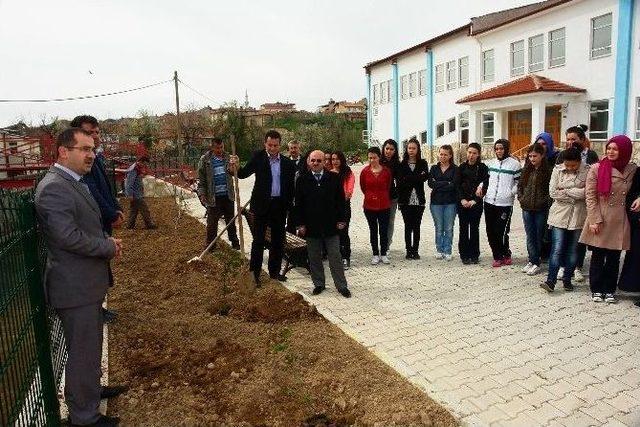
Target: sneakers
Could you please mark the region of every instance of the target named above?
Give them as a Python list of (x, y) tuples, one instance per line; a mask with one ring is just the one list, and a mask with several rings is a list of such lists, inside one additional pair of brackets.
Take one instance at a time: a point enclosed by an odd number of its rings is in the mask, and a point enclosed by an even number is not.
[(504, 257), (502, 261), (502, 264), (507, 266), (512, 265), (512, 259), (509, 255), (509, 257)]
[(612, 304), (617, 302), (614, 294), (608, 293), (604, 295), (604, 302)]
[(576, 268), (574, 272), (574, 280), (577, 282), (582, 282), (586, 279), (585, 278), (583, 274), (582, 271)]
[(371, 265), (376, 265), (380, 263), (380, 256), (376, 255), (373, 255), (371, 261)]
[(494, 260), (492, 264), (492, 267), (497, 268), (502, 266), (503, 264), (502, 260)]
[(530, 269), (535, 265), (529, 261), (522, 269), (522, 273), (528, 273)]
[(527, 272), (526, 274), (530, 276), (533, 276), (539, 274), (541, 270), (540, 266), (536, 265), (533, 265)]
[(602, 302), (604, 301), (603, 294), (601, 293), (592, 293), (592, 301), (595, 302)]
[(451, 261), (452, 259), (452, 255), (450, 254), (444, 254), (444, 259), (447, 261)]
[(343, 269), (345, 270), (349, 270), (350, 268), (350, 260), (346, 259), (343, 259)]
[(545, 281), (541, 285), (540, 283), (540, 287), (548, 292), (553, 292), (555, 287), (555, 285), (551, 283), (549, 283)]
[(380, 258), (381, 262), (384, 264), (390, 264), (390, 260), (387, 255), (382, 255)]
[(438, 259), (442, 259), (444, 258), (444, 254), (439, 252), (436, 252), (435, 258)]
[(556, 279), (558, 280), (562, 280), (564, 277), (564, 267), (560, 267), (558, 271)]
[(563, 286), (564, 290), (567, 291), (572, 291), (574, 290), (574, 286), (570, 283), (564, 283)]

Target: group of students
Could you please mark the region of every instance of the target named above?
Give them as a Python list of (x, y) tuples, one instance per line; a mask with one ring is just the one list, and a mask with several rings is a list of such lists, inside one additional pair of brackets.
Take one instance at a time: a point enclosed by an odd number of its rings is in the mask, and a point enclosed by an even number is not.
[[(371, 264), (390, 264), (388, 251), (392, 240), (395, 214), (398, 208), (403, 216), (406, 254), (406, 259), (419, 259), (420, 224), (426, 206), (425, 183), (432, 189), (429, 207), (434, 222), (437, 259), (451, 260), (455, 217), (459, 216), (459, 233), (458, 250), (463, 264), (478, 264), (480, 255), (479, 228), (484, 211), (487, 236), (496, 268), (513, 264), (509, 236), (514, 203), (517, 198), (521, 206), (526, 234), (528, 261), (521, 271), (532, 276), (541, 272), (542, 261), (547, 258), (549, 264), (547, 278), (540, 286), (551, 293), (560, 279), (566, 292), (573, 290), (572, 279), (583, 281), (582, 269), (587, 247), (592, 253), (589, 274), (593, 302), (616, 302), (615, 289), (639, 292), (640, 244), (640, 174), (636, 174), (636, 165), (631, 161), (632, 141), (624, 135), (613, 136), (606, 144), (602, 160), (590, 147), (585, 125), (569, 127), (566, 132), (567, 145), (563, 151), (556, 150), (552, 136), (546, 132), (541, 133), (529, 147), (524, 165), (509, 153), (509, 140), (499, 139), (494, 144), (495, 157), (484, 164), (481, 160), (481, 146), (476, 143), (467, 144), (466, 161), (458, 166), (453, 163), (454, 152), (450, 145), (439, 146), (438, 163), (430, 167), (420, 154), (420, 144), (415, 138), (408, 141), (401, 161), (396, 141), (389, 139), (381, 147), (368, 148), (368, 164), (360, 173), (360, 186), (364, 195), (363, 210), (369, 226), (372, 252)], [(621, 251), (626, 251), (622, 274), (618, 277)]]

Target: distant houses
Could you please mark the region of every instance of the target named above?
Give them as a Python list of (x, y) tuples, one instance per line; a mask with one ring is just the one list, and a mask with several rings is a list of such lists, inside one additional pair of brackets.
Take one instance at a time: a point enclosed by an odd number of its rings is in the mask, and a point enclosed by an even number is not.
[(367, 105), (366, 98), (362, 99), (354, 102), (344, 101), (335, 101), (331, 98), (327, 104), (319, 106), (317, 111), (321, 114), (336, 114), (341, 115), (348, 119), (353, 121), (358, 120), (366, 120), (366, 111)]

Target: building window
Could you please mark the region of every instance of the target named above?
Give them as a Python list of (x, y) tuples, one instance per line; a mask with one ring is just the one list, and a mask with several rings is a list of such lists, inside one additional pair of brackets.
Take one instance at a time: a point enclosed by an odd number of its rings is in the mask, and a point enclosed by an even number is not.
[(458, 120), (460, 135), (460, 144), (469, 144), (469, 113), (470, 112), (466, 111), (458, 115)]
[(445, 132), (444, 127), (445, 126), (444, 123), (441, 123), (436, 126), (436, 138), (439, 138), (443, 136)]
[(516, 76), (524, 74), (524, 40), (514, 42), (510, 44), (510, 50), (511, 76)]
[(456, 121), (455, 117), (448, 119), (447, 124), (448, 122), (448, 132), (454, 132), (456, 129)]
[(418, 74), (419, 95), (425, 95), (426, 93), (426, 70), (420, 70)]
[(427, 142), (427, 133), (428, 132), (424, 131), (420, 133), (420, 143), (422, 144), (426, 144)]
[(408, 96), (408, 77), (407, 75), (403, 75), (402, 77), (401, 75), (401, 91), (400, 89), (401, 95), (401, 99), (405, 100)]
[(391, 98), (391, 80), (388, 80), (382, 83), (382, 89), (380, 89), (386, 93), (386, 102), (388, 103), (392, 101)]
[(387, 81), (380, 83), (380, 104), (384, 104), (389, 101), (388, 100), (387, 97), (387, 93), (386, 89)]
[(640, 140), (640, 97), (636, 99), (636, 119), (635, 134), (635, 138), (636, 140)]
[(549, 67), (561, 66), (565, 64), (565, 28), (562, 28), (549, 32)]
[(448, 90), (457, 88), (457, 78), (456, 61), (454, 60), (455, 61), (450, 61), (446, 63), (446, 72), (447, 88)]
[(444, 90), (444, 66), (445, 65), (441, 64), (435, 67), (435, 92), (440, 92)]
[(396, 89), (392, 83), (392, 81), (390, 80), (386, 83), (388, 83), (388, 88), (389, 88), (388, 92), (389, 98), (388, 96), (389, 102), (393, 102), (395, 98), (396, 94)]
[(482, 139), (483, 143), (494, 143), (494, 113), (482, 113)]
[(529, 53), (528, 57), (529, 61), (529, 72), (541, 71), (544, 67), (544, 36), (541, 34), (529, 38)]
[(458, 76), (459, 74), (458, 83), (459, 87), (467, 87), (469, 84), (469, 57), (463, 57), (458, 60)]
[(611, 13), (591, 19), (591, 51), (590, 56), (592, 59), (610, 55), (611, 54), (612, 32), (612, 14)]
[(379, 85), (377, 84), (373, 86), (373, 104), (376, 105), (379, 103)]
[(590, 102), (590, 125), (589, 138), (593, 140), (608, 140), (609, 106), (609, 100), (599, 100)]
[(412, 98), (416, 96), (416, 85), (417, 73), (413, 73), (409, 74), (409, 97)]
[(489, 82), (493, 81), (495, 76), (494, 67), (494, 50), (493, 49), (482, 52), (482, 78), (483, 82)]

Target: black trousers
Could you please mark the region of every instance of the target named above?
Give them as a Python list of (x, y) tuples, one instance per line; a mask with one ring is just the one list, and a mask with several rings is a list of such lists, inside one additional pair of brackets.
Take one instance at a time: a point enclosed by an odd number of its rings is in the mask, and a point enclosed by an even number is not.
[[(370, 242), (372, 249), (373, 255), (387, 255), (388, 247), (388, 229), (389, 225), (390, 209), (380, 210), (381, 211), (364, 209), (364, 213), (368, 223), (370, 234)], [(380, 242), (380, 246), (378, 246), (378, 235)]]
[(618, 277), (621, 252), (620, 250), (613, 250), (594, 247), (591, 247), (592, 253), (591, 258), (589, 282), (592, 293), (607, 293), (614, 294), (616, 289)]
[[(215, 206), (207, 208), (206, 244), (208, 245), (218, 234), (218, 223), (220, 218), (224, 216), (225, 224), (229, 224), (234, 215), (234, 202), (226, 196), (216, 197)], [(228, 236), (230, 243), (238, 243), (235, 221), (233, 221), (227, 229)]]
[(487, 236), (494, 260), (500, 260), (511, 257), (511, 252), (509, 246), (509, 236), (511, 219), (513, 206), (496, 206), (485, 202), (484, 206), (485, 216), (485, 220)]
[(345, 208), (346, 218), (345, 220), (346, 224), (345, 228), (339, 231), (339, 237), (340, 249), (341, 255), (343, 259), (350, 260), (351, 256), (351, 243), (349, 233), (349, 228), (351, 216), (351, 205), (350, 200), (347, 200)]
[(404, 233), (406, 252), (409, 253), (417, 253), (419, 248), (420, 234), (420, 228), (425, 206), (413, 205), (401, 205), (400, 208), (404, 223)]
[(274, 198), (270, 200), (266, 213), (259, 215), (254, 213), (254, 230), (250, 262), (250, 270), (255, 273), (259, 273), (262, 267), (266, 228), (270, 227), (270, 242), (269, 249), (268, 270), (270, 275), (275, 275), (280, 273), (283, 256), (283, 250), (285, 239), (285, 226), (287, 210), (284, 201), (280, 198)]
[(460, 256), (462, 260), (469, 259), (477, 260), (480, 255), (479, 232), (479, 228), (483, 210), (482, 204), (477, 204), (470, 208), (465, 208), (458, 204), (459, 234), (458, 248)]

